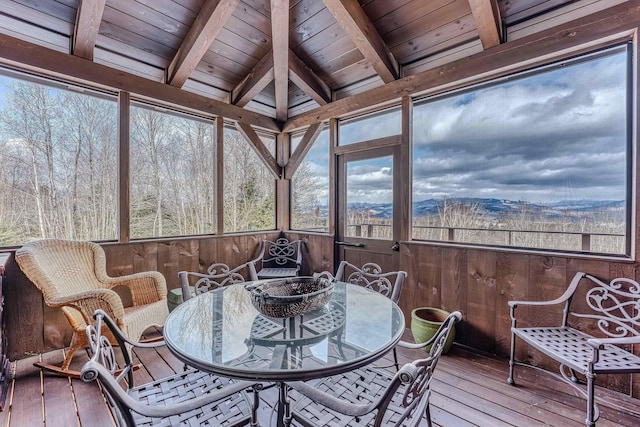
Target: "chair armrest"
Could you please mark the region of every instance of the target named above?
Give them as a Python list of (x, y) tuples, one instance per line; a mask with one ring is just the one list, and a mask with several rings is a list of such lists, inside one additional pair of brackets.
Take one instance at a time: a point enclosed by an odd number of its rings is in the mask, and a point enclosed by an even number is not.
[(126, 286), (131, 290), (132, 301), (134, 305), (142, 305), (156, 302), (167, 298), (167, 289), (165, 277), (159, 272), (155, 271), (147, 271), (119, 277), (111, 277), (108, 283), (110, 288), (117, 286)]
[(297, 256), (296, 263), (298, 267), (298, 270), (301, 266), (302, 262), (302, 242), (303, 241), (299, 240), (295, 243), (297, 243)]
[(263, 240), (260, 245), (260, 250), (258, 256), (247, 262), (250, 264), (254, 264), (254, 265), (259, 262), (264, 258), (264, 255), (266, 247), (265, 241)]
[(553, 305), (563, 303), (567, 301), (571, 297), (575, 291), (581, 279), (587, 276), (587, 274), (582, 272), (577, 272), (574, 276), (569, 286), (563, 294), (559, 297), (553, 300), (545, 301), (508, 301), (508, 304), (511, 309), (513, 309), (520, 305), (535, 306), (542, 306)]
[(89, 382), (98, 378), (109, 391), (111, 394), (116, 394), (116, 400), (122, 402), (135, 412), (148, 417), (168, 417), (191, 411), (202, 407), (208, 404), (225, 398), (248, 388), (250, 384), (243, 382), (239, 382), (226, 386), (218, 391), (199, 396), (195, 398), (174, 404), (162, 405), (146, 405), (136, 400), (126, 393), (110, 372), (98, 362), (92, 359), (83, 366), (81, 373), (81, 377), (85, 382)]
[(588, 344), (597, 349), (601, 349), (603, 345), (608, 344), (617, 345), (640, 344), (640, 336), (626, 336), (628, 337), (610, 338), (591, 338), (587, 340)]
[(133, 341), (124, 334), (110, 315), (102, 309), (96, 309), (93, 314), (93, 318), (97, 320), (98, 316), (101, 315), (102, 317), (102, 321), (106, 324), (110, 331), (119, 342), (120, 346), (123, 343), (127, 343), (134, 347), (143, 348), (153, 348), (160, 347), (165, 345), (165, 341), (163, 340), (144, 342)]
[[(412, 343), (405, 341), (398, 341), (397, 345), (404, 348), (413, 349), (420, 349), (424, 347), (432, 344), (440, 335), (442, 330), (449, 326), (445, 320), (433, 335), (428, 341), (421, 343)], [(459, 311), (454, 311), (448, 317), (453, 319), (454, 324), (459, 322), (462, 318), (462, 313)]]
[(109, 289), (96, 289), (64, 297), (54, 297), (49, 300), (48, 305), (55, 307), (71, 307), (81, 312), (87, 323), (90, 324), (90, 320), (92, 315), (97, 309), (104, 308), (106, 313), (114, 319), (119, 320), (123, 319), (124, 315), (124, 308), (121, 299), (117, 293)]
[(340, 399), (319, 390), (312, 385), (304, 382), (292, 382), (286, 384), (290, 387), (304, 395), (313, 401), (333, 410), (352, 417), (363, 416), (373, 411), (376, 407), (376, 402), (369, 404), (356, 404), (352, 402)]

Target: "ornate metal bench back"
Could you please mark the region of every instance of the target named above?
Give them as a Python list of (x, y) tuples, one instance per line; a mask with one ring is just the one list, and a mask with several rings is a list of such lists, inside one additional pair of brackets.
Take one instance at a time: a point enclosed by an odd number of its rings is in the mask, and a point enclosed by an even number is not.
[(629, 336), (640, 336), (640, 289), (640, 285), (631, 279), (617, 278), (607, 283), (587, 274), (591, 287), (586, 290), (586, 310), (581, 310), (577, 306), (575, 298), (570, 301), (567, 314), (576, 318), (582, 323), (586, 320), (593, 320), (599, 331), (611, 338), (619, 338)]
[(298, 249), (298, 241), (294, 241), (290, 242), (287, 238), (279, 238), (274, 242), (265, 240), (264, 244), (269, 246), (263, 260), (263, 265), (268, 264), (273, 264), (279, 267), (291, 266), (295, 267), (297, 265)]

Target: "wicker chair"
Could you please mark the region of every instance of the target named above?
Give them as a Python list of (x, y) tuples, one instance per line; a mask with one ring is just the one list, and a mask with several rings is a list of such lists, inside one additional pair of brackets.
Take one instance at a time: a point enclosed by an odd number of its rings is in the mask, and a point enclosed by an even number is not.
[[(286, 409), (286, 417), (292, 420), (294, 425), (311, 426), (329, 425), (352, 426), (416, 426), (420, 424), (422, 417), (426, 416), (428, 425), (432, 426), (429, 412), (430, 382), (438, 361), (443, 351), (446, 340), (454, 325), (462, 317), (460, 312), (454, 311), (444, 322), (434, 337), (428, 342), (420, 345), (432, 345), (427, 357), (406, 364), (394, 375), (385, 370), (379, 370), (369, 366), (342, 374), (322, 379), (317, 382), (295, 382), (288, 384), (290, 388), (289, 398), (292, 402)], [(399, 345), (415, 348), (416, 344), (401, 342)]]
[(243, 264), (233, 269), (222, 263), (214, 263), (207, 269), (207, 274), (185, 271), (180, 271), (178, 274), (181, 285), (183, 300), (185, 301), (193, 296), (219, 288), (229, 284), (241, 283), (246, 281), (243, 275), (238, 273), (247, 266)]
[(251, 280), (257, 280), (275, 278), (295, 277), (299, 275), (302, 262), (301, 240), (290, 241), (284, 237), (280, 237), (275, 242), (267, 240), (262, 241), (259, 255), (253, 260), (249, 262), (250, 276)]
[[(335, 277), (336, 280), (359, 285), (380, 293), (390, 298), (393, 302), (398, 303), (402, 289), (407, 273), (403, 271), (395, 271), (383, 273), (381, 268), (378, 264), (372, 263), (365, 263), (362, 267), (358, 267), (346, 261), (342, 261), (339, 265)], [(399, 367), (396, 349), (393, 349), (394, 364), (397, 370)], [(324, 272), (319, 274), (327, 278), (328, 272)]]
[[(110, 315), (129, 338), (139, 340), (144, 330), (151, 326), (162, 326), (168, 314), (166, 281), (160, 272), (144, 272), (118, 277), (107, 276), (105, 253), (99, 245), (92, 242), (46, 239), (28, 243), (16, 251), (16, 261), (26, 276), (42, 292), (45, 302), (48, 306), (61, 308), (73, 329), (73, 333), (69, 350), (61, 367), (39, 362), (36, 366), (64, 375), (79, 377), (79, 372), (68, 369), (75, 351), (88, 346), (85, 329), (91, 321), (91, 315), (99, 307)], [(121, 299), (112, 288), (125, 285), (131, 292), (132, 307), (124, 307)]]
[(96, 324), (87, 326), (86, 332), (93, 354), (92, 358), (84, 364), (80, 377), (87, 382), (98, 380), (119, 426), (149, 426), (154, 425), (171, 426), (175, 425), (196, 426), (236, 426), (250, 424), (257, 414), (257, 402), (250, 403), (245, 391), (253, 384), (223, 378), (194, 369), (188, 369), (181, 373), (142, 385), (134, 386), (131, 359), (127, 352), (123, 352), (124, 362), (119, 370), (116, 362), (118, 358), (110, 340), (100, 332), (108, 330), (115, 338), (121, 349), (127, 346), (148, 348), (163, 345), (165, 342), (139, 343), (128, 340), (104, 311), (98, 309), (95, 314)]

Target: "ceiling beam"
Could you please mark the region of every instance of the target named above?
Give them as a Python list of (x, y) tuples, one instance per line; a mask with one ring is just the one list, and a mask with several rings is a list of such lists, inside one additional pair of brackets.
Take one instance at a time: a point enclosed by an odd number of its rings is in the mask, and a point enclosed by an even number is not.
[(340, 117), (377, 106), (399, 102), (403, 96), (427, 96), (485, 81), (490, 77), (495, 78), (533, 67), (567, 55), (590, 51), (617, 41), (632, 40), (640, 20), (640, 0), (630, 0), (620, 4), (549, 29), (509, 42), (503, 43), (493, 48), (401, 79), (333, 102), (293, 117), (284, 124), (283, 131), (288, 132), (305, 127), (317, 122)]
[(78, 5), (72, 43), (72, 54), (85, 59), (92, 61), (97, 38), (105, 6), (106, 0), (80, 0)]
[(0, 34), (0, 62), (11, 66), (60, 78), (65, 80), (93, 84), (106, 89), (127, 91), (147, 98), (161, 101), (195, 111), (221, 116), (233, 121), (250, 124), (277, 132), (281, 130), (280, 125), (273, 118), (213, 99), (119, 70), (9, 36), (4, 34)]
[(296, 171), (313, 145), (323, 128), (322, 123), (318, 122), (309, 126), (302, 138), (302, 139), (289, 159), (285, 166), (284, 179), (291, 179)]
[(206, 0), (202, 6), (192, 25), (167, 70), (167, 83), (173, 86), (182, 87), (207, 51), (214, 40), (240, 2), (240, 0)]
[(250, 145), (261, 159), (275, 178), (279, 179), (281, 174), (280, 167), (273, 156), (269, 151), (253, 128), (249, 124), (238, 123), (237, 129), (250, 144)]
[(399, 79), (399, 66), (397, 61), (381, 37), (364, 11), (359, 4), (358, 0), (323, 0), (326, 6), (331, 12), (341, 26), (348, 34), (362, 54), (370, 63), (382, 80), (386, 83)]
[(270, 50), (244, 78), (231, 92), (231, 103), (241, 107), (243, 107), (248, 103), (270, 83), (274, 78), (274, 70), (273, 54)]
[(501, 18), (497, 0), (468, 0), (471, 8), (471, 11), (477, 27), (480, 39), (484, 49), (488, 49), (495, 46), (499, 45), (503, 39)]
[(324, 105), (331, 102), (331, 90), (327, 84), (321, 79), (291, 50), (289, 50), (289, 79), (320, 105)]
[(288, 114), (288, 82), (289, 78), (288, 74), (289, 38), (289, 0), (271, 0), (271, 17), (272, 39), (273, 61), (273, 67), (275, 90), (276, 118), (282, 121), (286, 121)]

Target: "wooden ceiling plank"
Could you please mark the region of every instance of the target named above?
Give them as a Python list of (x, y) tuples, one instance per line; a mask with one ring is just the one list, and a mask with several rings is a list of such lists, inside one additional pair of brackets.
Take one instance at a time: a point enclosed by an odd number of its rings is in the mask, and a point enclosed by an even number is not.
[(289, 159), (285, 167), (285, 179), (291, 179), (293, 175), (296, 171), (313, 145), (323, 128), (322, 123), (319, 122), (309, 126), (302, 139)]
[(72, 42), (72, 54), (85, 59), (93, 60), (94, 51), (101, 21), (104, 11), (106, 0), (80, 0), (77, 11), (76, 20)]
[(72, 81), (89, 82), (104, 88), (127, 91), (145, 97), (169, 103), (189, 109), (223, 117), (238, 122), (251, 124), (266, 129), (279, 132), (282, 127), (274, 119), (236, 106), (182, 90), (178, 88), (135, 75), (65, 53), (60, 52), (0, 33), (0, 62), (30, 70), (42, 72)]
[(167, 82), (171, 85), (177, 87), (181, 87), (186, 81), (191, 73), (196, 67), (214, 40), (241, 0), (207, 0), (203, 5), (194, 22), (169, 66), (167, 72)]
[(275, 159), (252, 127), (248, 124), (242, 123), (237, 123), (237, 129), (250, 144), (256, 153), (261, 159), (276, 179), (280, 178), (281, 171)]
[(289, 75), (288, 70), (289, 58), (289, 0), (271, 0), (271, 7), (272, 39), (273, 61), (273, 66), (275, 90), (276, 118), (279, 120), (286, 121), (288, 113), (288, 85)]
[(468, 0), (478, 31), (484, 50), (500, 44), (502, 39), (502, 24), (497, 0)]
[(289, 53), (289, 77), (292, 82), (301, 89), (320, 105), (324, 105), (331, 102), (331, 90), (327, 84), (315, 74), (311, 68), (309, 67), (290, 50)]
[(598, 42), (602, 37), (617, 34), (627, 37), (637, 28), (637, 23), (640, 18), (640, 0), (630, 0), (623, 3), (549, 29), (518, 39), (452, 62), (403, 78), (391, 83), (339, 100), (289, 119), (284, 125), (283, 132), (289, 132), (317, 122), (339, 117), (379, 105), (388, 104), (399, 100), (404, 96), (425, 95), (429, 93), (437, 93), (444, 88), (451, 90), (485, 80), (487, 74), (497, 77), (532, 67), (537, 64), (544, 63), (551, 57), (572, 48), (576, 52), (587, 51), (599, 46)]
[(360, 6), (357, 0), (323, 0), (325, 4), (345, 31), (349, 34), (355, 44), (386, 84), (399, 78), (399, 65), (390, 50), (381, 37), (366, 14)]
[(231, 103), (243, 108), (248, 103), (270, 83), (274, 78), (274, 69), (273, 54), (270, 50), (231, 92)]

